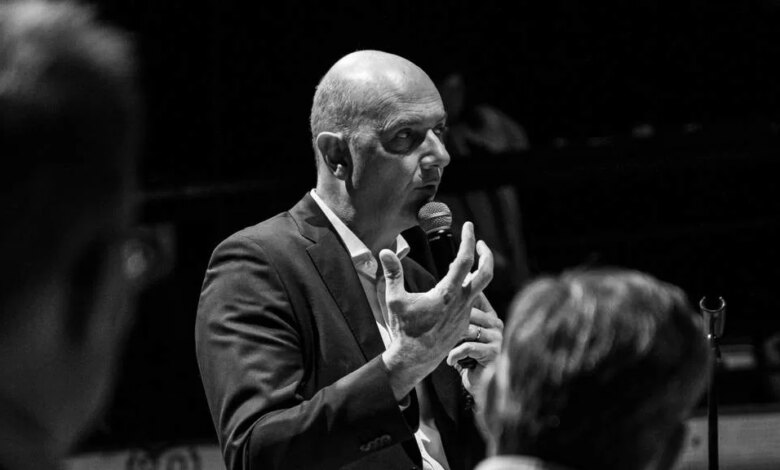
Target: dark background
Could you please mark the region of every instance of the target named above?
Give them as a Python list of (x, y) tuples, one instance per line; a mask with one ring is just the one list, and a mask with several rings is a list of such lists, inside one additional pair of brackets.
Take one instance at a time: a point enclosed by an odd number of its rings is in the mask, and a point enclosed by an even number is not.
[[(780, 329), (775, 291), (780, 272), (777, 166), (780, 133), (780, 5), (767, 1), (631, 1), (579, 2), (559, 0), (539, 2), (455, 1), (327, 2), (326, 6), (295, 0), (275, 4), (228, 1), (194, 2), (149, 0), (100, 2), (99, 15), (127, 29), (137, 42), (146, 107), (147, 132), (142, 167), (142, 223), (168, 234), (170, 260), (167, 274), (144, 294), (119, 378), (117, 392), (105, 420), (82, 449), (163, 445), (187, 441), (216, 441), (194, 358), (193, 327), (200, 286), (211, 251), (226, 235), (290, 207), (315, 183), (307, 119), (315, 84), (334, 61), (352, 50), (371, 48), (397, 53), (419, 64), (436, 83), (455, 70), (465, 74), (470, 103), (490, 103), (514, 118), (528, 132), (530, 150), (514, 154), (453, 160), (441, 190), (455, 193), (509, 184), (517, 190), (531, 275), (554, 273), (571, 266), (617, 265), (644, 270), (684, 288), (695, 302), (703, 295), (723, 295), (729, 306), (726, 341), (755, 345), (758, 363), (764, 366), (761, 344)], [(761, 371), (726, 380), (723, 404), (754, 405), (776, 401)], [(650, 136), (634, 137), (631, 131), (642, 124), (654, 130)]]

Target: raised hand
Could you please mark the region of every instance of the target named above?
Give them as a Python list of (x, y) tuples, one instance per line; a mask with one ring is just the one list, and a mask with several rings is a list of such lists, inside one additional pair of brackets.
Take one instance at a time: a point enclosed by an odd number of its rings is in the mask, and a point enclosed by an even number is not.
[[(473, 304), (493, 277), (493, 257), (487, 245), (481, 241), (476, 243), (472, 224), (468, 222), (463, 225), (461, 241), (457, 255), (445, 277), (432, 289), (424, 293), (410, 293), (405, 291), (402, 267), (396, 255), (391, 250), (382, 250), (379, 255), (383, 266), (386, 284), (386, 299), (388, 310), (388, 326), (393, 340), (382, 356), (388, 368), (391, 386), (395, 396), (399, 400), (436, 367), (467, 333)], [(470, 274), (475, 257), (475, 251), (479, 258), (477, 270)]]

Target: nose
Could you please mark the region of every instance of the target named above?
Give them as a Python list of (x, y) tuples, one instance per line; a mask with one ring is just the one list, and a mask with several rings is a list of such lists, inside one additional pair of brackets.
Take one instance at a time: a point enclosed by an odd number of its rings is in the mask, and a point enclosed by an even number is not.
[(450, 162), (450, 156), (443, 143), (440, 135), (438, 135), (432, 130), (428, 130), (421, 148), (422, 152), (421, 165), (422, 169), (437, 168), (444, 169)]

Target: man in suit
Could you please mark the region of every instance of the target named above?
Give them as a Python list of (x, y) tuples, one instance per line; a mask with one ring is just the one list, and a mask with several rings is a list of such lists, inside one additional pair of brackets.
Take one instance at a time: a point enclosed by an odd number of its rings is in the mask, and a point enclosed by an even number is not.
[(0, 402), (0, 468), (10, 470), (59, 468), (59, 462), (97, 419), (111, 391), (117, 363), (130, 322), (132, 291), (147, 277), (138, 242), (130, 231), (139, 110), (130, 45), (122, 33), (96, 20), (91, 9), (69, 2), (23, 0), (0, 3), (0, 156), (4, 169), (0, 173)]
[[(415, 262), (405, 257), (409, 247), (399, 233), (415, 225), (417, 210), (434, 197), (449, 157), (442, 141), (446, 117), (437, 89), (424, 71), (404, 58), (378, 51), (359, 51), (343, 57), (327, 72), (316, 89), (311, 115), (312, 140), (317, 162), (317, 186), (289, 211), (230, 236), (214, 250), (202, 289), (196, 324), (196, 351), (207, 397), (228, 469), (471, 469), (483, 452), (462, 387), (471, 390), (499, 349), (503, 325), (481, 293), (492, 277), (492, 255), (484, 242), (476, 242), (471, 223), (464, 224), (458, 255), (446, 276), (438, 283)], [(461, 369), (456, 362), (468, 356), (478, 360), (475, 368)], [(478, 267), (470, 272), (477, 257)]]
[(479, 465), (478, 470), (554, 470), (577, 469), (632, 470), (667, 470), (673, 467), (684, 442), (686, 420), (699, 400), (710, 375), (711, 367), (706, 336), (699, 316), (693, 312), (682, 290), (641, 272), (611, 269), (591, 271), (571, 271), (554, 278), (542, 278), (527, 286), (513, 303), (501, 352), (486, 380), (485, 393), (477, 394), (492, 456)]

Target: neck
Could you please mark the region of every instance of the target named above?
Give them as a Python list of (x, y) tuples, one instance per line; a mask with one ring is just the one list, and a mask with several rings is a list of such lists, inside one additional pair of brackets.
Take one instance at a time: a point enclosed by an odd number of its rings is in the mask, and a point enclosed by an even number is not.
[(342, 222), (367, 246), (374, 256), (378, 257), (379, 252), (383, 249), (392, 249), (397, 237), (402, 231), (392, 225), (392, 221), (373, 210), (363, 209), (350, 198), (337, 191), (331, 191), (318, 185), (316, 189), (317, 194)]

